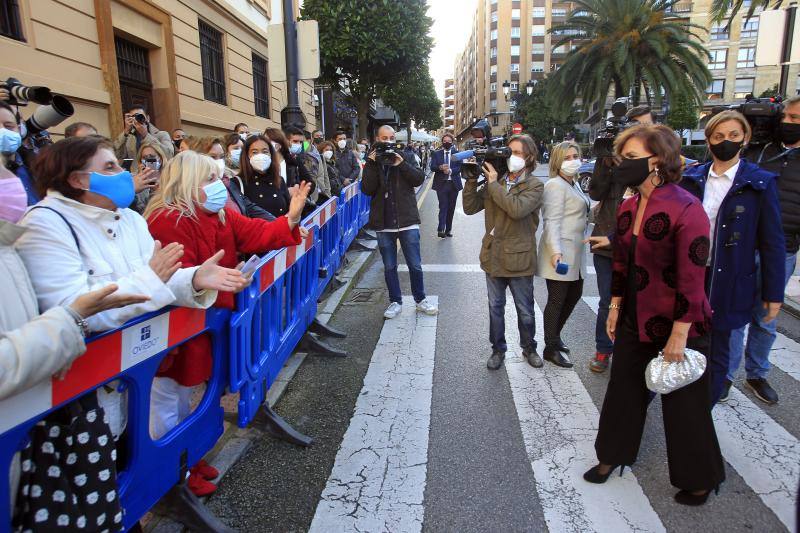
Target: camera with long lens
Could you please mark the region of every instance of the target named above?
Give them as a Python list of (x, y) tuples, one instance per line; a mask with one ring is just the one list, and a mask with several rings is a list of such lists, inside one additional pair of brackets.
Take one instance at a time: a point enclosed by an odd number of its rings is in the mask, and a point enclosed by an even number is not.
[(383, 141), (375, 143), (374, 147), (376, 154), (376, 158), (379, 163), (386, 165), (393, 164), (396, 160), (395, 156), (400, 155), (404, 148), (404, 144), (399, 142), (388, 142)]
[(61, 95), (53, 94), (49, 88), (38, 86), (25, 86), (18, 80), (14, 78), (9, 78), (4, 82), (0, 82), (0, 86), (9, 92), (8, 103), (15, 106), (24, 106), (32, 102), (40, 105), (32, 115), (21, 124), (20, 133), (23, 138), (30, 138), (35, 147), (49, 142), (49, 136), (40, 134), (62, 122), (74, 114), (74, 108), (67, 98)]
[(777, 140), (777, 130), (781, 121), (783, 112), (782, 97), (778, 96), (769, 98), (756, 98), (750, 93), (746, 98), (744, 103), (725, 106), (717, 106), (712, 108), (712, 116), (726, 110), (732, 110), (737, 111), (744, 115), (751, 127), (752, 132), (749, 145), (763, 145)]
[(474, 161), (466, 161), (462, 163), (461, 170), (461, 176), (466, 180), (479, 179), (483, 174), (483, 166), (484, 162), (489, 161), (494, 168), (498, 171), (498, 175), (502, 176), (507, 170), (507, 160), (511, 155), (511, 149), (506, 146), (506, 141), (505, 137), (496, 137), (491, 139), (485, 144), (480, 144), (474, 140), (467, 142), (465, 148), (473, 151), (474, 156)]
[(593, 152), (598, 158), (603, 157), (609, 157), (613, 156), (613, 143), (618, 134), (632, 125), (626, 116), (627, 110), (626, 98), (619, 98), (611, 105), (611, 116), (606, 118), (603, 127), (599, 131), (592, 148)]
[(0, 82), (0, 87), (4, 88), (9, 92), (8, 103), (13, 106), (24, 106), (31, 102), (43, 105), (49, 104), (52, 99), (52, 94), (49, 88), (40, 86), (25, 86), (17, 78), (9, 78), (4, 82)]

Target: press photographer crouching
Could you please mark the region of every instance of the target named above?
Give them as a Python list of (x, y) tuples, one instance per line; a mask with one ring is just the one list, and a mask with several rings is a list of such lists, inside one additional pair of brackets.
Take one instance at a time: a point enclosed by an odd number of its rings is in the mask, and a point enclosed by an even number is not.
[[(534, 142), (528, 135), (515, 135), (509, 139), (506, 149), (491, 148), (485, 155), (476, 154), (479, 162), (462, 164), (462, 175), (466, 180), (463, 192), (463, 210), (468, 216), (485, 210), (485, 230), (480, 253), (480, 266), (486, 273), (489, 306), (491, 354), (486, 367), (494, 371), (502, 366), (507, 348), (504, 319), (506, 299), (506, 288), (510, 289), (517, 310), (521, 349), (529, 364), (538, 368), (544, 365), (536, 350), (533, 282), (537, 261), (536, 233), (544, 187), (541, 181), (533, 175), (537, 158), (537, 150)], [(507, 164), (501, 157), (506, 155), (508, 171), (499, 173), (496, 167)], [(478, 183), (481, 172), (485, 175), (485, 181)]]

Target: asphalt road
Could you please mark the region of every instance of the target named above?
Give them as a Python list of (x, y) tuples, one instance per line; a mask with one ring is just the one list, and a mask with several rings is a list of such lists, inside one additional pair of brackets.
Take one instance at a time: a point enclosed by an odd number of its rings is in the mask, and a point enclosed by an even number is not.
[[(595, 463), (591, 446), (609, 375), (591, 373), (587, 366), (594, 352), (596, 282), (593, 274), (585, 281), (584, 294), (562, 335), (572, 349), (573, 370), (559, 369), (547, 363), (543, 370), (530, 369), (515, 350), (515, 318), (510, 295), (506, 323), (510, 346), (505, 367), (493, 373), (484, 366), (489, 353), (485, 276), (476, 267), (483, 227), (483, 215), (467, 216), (458, 208), (452, 240), (436, 238), (437, 198), (432, 190), (422, 205), (422, 254), (427, 294), (438, 298), (440, 313), (434, 320), (415, 316), (409, 305), (395, 321), (382, 320), (387, 301), (380, 258), (377, 252), (353, 292), (330, 321), (349, 336), (332, 344), (349, 351), (346, 359), (307, 357), (276, 409), (302, 432), (315, 437), (313, 446), (305, 450), (268, 438), (258, 441), (222, 481), (208, 505), (227, 524), (240, 531), (504, 531), (648, 531), (773, 532), (791, 530), (800, 464), (800, 386), (800, 321), (781, 313), (771, 382), (780, 396), (780, 403), (769, 407), (757, 401), (738, 379), (731, 401), (714, 409), (717, 429), (726, 460), (727, 481), (705, 507), (689, 508), (675, 504), (669, 481), (659, 399), (652, 402), (637, 463), (622, 478), (612, 477), (606, 485), (588, 487), (579, 475)], [(541, 309), (547, 299), (544, 280), (535, 279), (535, 297)], [(410, 294), (407, 272), (400, 275), (405, 294)]]

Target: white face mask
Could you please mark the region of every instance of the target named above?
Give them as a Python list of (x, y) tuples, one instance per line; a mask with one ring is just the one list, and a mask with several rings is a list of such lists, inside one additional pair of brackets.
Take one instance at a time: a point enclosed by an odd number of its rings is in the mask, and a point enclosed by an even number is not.
[(511, 155), (507, 161), (508, 168), (510, 172), (517, 172), (525, 167), (525, 159), (515, 155)]
[(216, 159), (214, 161), (218, 171), (218, 175), (220, 178), (224, 174), (225, 168), (225, 163), (224, 159)]
[(271, 165), (271, 157), (267, 154), (256, 154), (250, 158), (250, 164), (256, 171), (263, 172)]
[(574, 176), (582, 164), (580, 160), (568, 160), (562, 162), (560, 169), (563, 174), (567, 176)]
[(327, 150), (323, 152), (323, 157), (326, 159), (324, 160), (329, 160), (333, 157), (333, 153), (331, 150)]
[(338, 142), (337, 140), (337, 145), (340, 150), (344, 150), (346, 146), (346, 140), (339, 140)]

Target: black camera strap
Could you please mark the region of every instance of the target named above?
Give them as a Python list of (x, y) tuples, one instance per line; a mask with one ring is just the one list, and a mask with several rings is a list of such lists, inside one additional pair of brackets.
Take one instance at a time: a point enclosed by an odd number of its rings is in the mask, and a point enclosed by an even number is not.
[(757, 164), (766, 164), (774, 162), (780, 159), (784, 158), (793, 153), (800, 152), (800, 148), (796, 147), (788, 148), (767, 160), (763, 161), (764, 154), (769, 144), (762, 149)]

